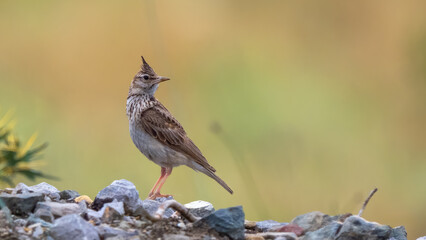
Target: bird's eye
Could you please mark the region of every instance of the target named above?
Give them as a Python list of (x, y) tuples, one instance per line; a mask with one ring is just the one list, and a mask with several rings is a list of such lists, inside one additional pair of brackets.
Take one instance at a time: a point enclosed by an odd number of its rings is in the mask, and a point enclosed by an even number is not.
[(143, 75), (143, 78), (146, 80), (150, 79), (149, 78), (149, 76), (147, 75)]

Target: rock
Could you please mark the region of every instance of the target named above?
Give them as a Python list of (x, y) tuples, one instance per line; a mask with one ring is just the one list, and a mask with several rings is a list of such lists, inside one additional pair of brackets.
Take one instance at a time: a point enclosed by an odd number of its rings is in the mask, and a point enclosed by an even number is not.
[(60, 191), (53, 186), (47, 183), (43, 182), (42, 183), (32, 186), (28, 187), (28, 190), (31, 192), (37, 193), (41, 193), (47, 196), (53, 200), (59, 200), (60, 198), (59, 193)]
[(191, 238), (185, 235), (177, 234), (164, 234), (163, 239), (172, 240), (190, 240)]
[(48, 221), (44, 221), (44, 220), (37, 217), (33, 214), (31, 214), (27, 220), (27, 224), (25, 225), (31, 225), (35, 224), (40, 223), (42, 227), (44, 227), (48, 228), (52, 227), (52, 223), (46, 222)]
[(257, 224), (255, 221), (251, 221), (245, 220), (244, 225), (245, 228), (248, 229), (255, 229)]
[(77, 197), (73, 200), (77, 203), (84, 202), (90, 205), (91, 204), (93, 203), (93, 200), (89, 197), (86, 195), (82, 195)]
[(158, 202), (161, 203), (162, 203), (169, 200), (174, 200), (173, 196), (170, 196), (166, 197), (158, 197), (155, 199), (153, 200)]
[(105, 203), (111, 202), (115, 199), (119, 202), (123, 202), (126, 213), (132, 214), (136, 210), (138, 206), (139, 194), (134, 184), (126, 180), (122, 179), (123, 180), (116, 180), (110, 185), (105, 188), (98, 193), (92, 205), (95, 210), (101, 209)]
[(276, 239), (287, 240), (297, 240), (298, 238), (295, 233), (281, 232), (265, 232), (263, 233), (251, 234), (247, 234), (245, 235), (245, 239), (255, 240), (260, 239), (273, 239), (278, 240)]
[(186, 230), (187, 228), (185, 224), (186, 223), (180, 222), (177, 224), (177, 228), (178, 227), (183, 230)]
[(76, 214), (72, 214), (60, 218), (55, 221), (54, 224), (50, 230), (49, 234), (53, 239), (68, 240), (80, 239), (95, 240), (100, 240), (99, 236), (94, 226), (84, 220), (83, 218)]
[(18, 183), (14, 189), (12, 190), (12, 194), (25, 194), (30, 193), (29, 188), (26, 184), (22, 183)]
[(95, 225), (97, 225), (101, 223), (102, 222), (101, 220), (103, 213), (104, 212), (97, 211), (90, 209), (88, 209), (87, 212), (87, 218), (92, 221), (93, 221)]
[(14, 226), (18, 226), (22, 227), (27, 225), (27, 221), (28, 220), (19, 218), (17, 219), (16, 219), (12, 222), (16, 225)]
[(101, 225), (96, 227), (96, 230), (102, 240), (103, 239), (114, 237), (122, 237), (123, 239), (127, 239), (130, 237), (139, 235), (137, 231), (129, 232), (122, 230), (123, 229), (114, 228), (104, 224)]
[(415, 240), (426, 240), (426, 236), (422, 236), (424, 237), (420, 237)]
[(292, 224), (295, 224), (301, 227), (305, 232), (314, 231), (320, 228), (322, 224), (323, 220), (326, 215), (320, 212), (316, 211), (312, 212), (298, 216), (291, 221)]
[(40, 209), (45, 209), (50, 211), (55, 218), (58, 218), (66, 215), (73, 214), (81, 214), (83, 211), (79, 205), (75, 203), (68, 203), (48, 202), (40, 202), (37, 204), (36, 211)]
[(338, 231), (341, 228), (342, 224), (338, 222), (334, 222), (330, 224), (315, 231), (309, 232), (307, 232), (304, 236), (303, 240), (314, 240), (319, 239), (330, 240), (334, 240)]
[(184, 206), (189, 210), (190, 214), (191, 212), (194, 216), (202, 218), (209, 215), (215, 211), (215, 210), (212, 204), (208, 202), (199, 200), (198, 201), (194, 201), (186, 204)]
[(276, 230), (278, 232), (292, 232), (296, 234), (298, 236), (299, 236), (303, 235), (304, 231), (300, 226), (293, 224), (290, 224), (286, 225)]
[(123, 203), (121, 202), (114, 201), (114, 202), (104, 204), (104, 205), (101, 210), (97, 211), (90, 209), (87, 210), (87, 216), (89, 220), (93, 220), (95, 224), (98, 224), (102, 222), (110, 223), (115, 220), (119, 220), (123, 218), (125, 212), (124, 209)]
[(288, 224), (289, 223), (282, 223), (272, 220), (264, 220), (266, 221), (261, 221), (256, 223), (256, 227), (259, 228), (262, 232), (271, 231), (278, 229)]
[(13, 214), (20, 216), (25, 216), (30, 214), (34, 209), (37, 203), (44, 200), (44, 198), (43, 194), (39, 193), (34, 193), (22, 194), (14, 195), (5, 193), (1, 193), (0, 196), (0, 200), (2, 200), (6, 206), (10, 209)]
[(54, 219), (54, 217), (51, 211), (47, 209), (41, 208), (40, 208), (35, 211), (34, 216), (43, 220), (50, 223), (53, 223)]
[[(149, 214), (154, 215), (161, 204), (159, 201), (151, 200), (149, 199), (148, 199), (141, 201), (142, 205), (142, 206)], [(167, 208), (163, 215), (163, 218), (168, 218), (172, 216), (174, 212), (171, 208)]]
[(60, 192), (59, 193), (60, 199), (65, 200), (71, 200), (75, 199), (75, 198), (80, 196), (81, 195), (77, 192), (73, 190), (65, 190)]
[(33, 239), (40, 239), (44, 237), (44, 233), (43, 228), (39, 225), (33, 229), (32, 236)]
[(259, 235), (261, 234), (245, 234), (245, 240), (264, 240), (266, 239), (262, 236)]
[(393, 228), (389, 237), (390, 240), (407, 240), (407, 234), (406, 230), (404, 226), (400, 226)]
[(204, 224), (222, 234), (226, 235), (232, 239), (244, 239), (244, 222), (245, 216), (243, 210), (241, 206), (236, 206), (238, 207), (233, 207), (224, 209), (220, 209), (196, 222), (193, 226), (200, 226)]
[(115, 220), (121, 220), (123, 217), (125, 212), (124, 211), (124, 207), (122, 202), (114, 202), (105, 204), (104, 205), (101, 211), (103, 212), (101, 219), (102, 219), (102, 222), (110, 223)]
[(351, 239), (360, 239), (360, 240), (364, 239), (368, 240), (379, 239), (386, 239), (391, 235), (392, 228), (388, 226), (366, 221), (366, 220), (358, 216), (351, 216), (345, 220), (336, 238), (340, 240)]

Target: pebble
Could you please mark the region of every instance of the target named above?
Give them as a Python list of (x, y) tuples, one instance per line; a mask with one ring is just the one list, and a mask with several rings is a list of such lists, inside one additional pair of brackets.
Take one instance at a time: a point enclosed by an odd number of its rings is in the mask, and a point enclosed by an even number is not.
[(244, 225), (245, 228), (248, 229), (255, 229), (257, 225), (258, 224), (254, 221), (251, 221), (245, 220)]
[(72, 240), (79, 239), (96, 240), (100, 239), (98, 234), (94, 226), (83, 219), (83, 218), (76, 214), (72, 214), (60, 218), (55, 221), (52, 227), (49, 232), (50, 236), (54, 239), (63, 240)]
[(110, 223), (113, 222), (115, 220), (121, 220), (123, 217), (125, 213), (124, 211), (124, 207), (122, 202), (118, 202), (114, 201), (115, 202), (103, 204), (104, 205), (100, 212), (103, 212), (101, 218), (103, 223), (104, 222)]
[(196, 227), (203, 224), (207, 224), (211, 228), (222, 234), (228, 235), (231, 239), (244, 239), (244, 225), (245, 215), (243, 211), (242, 206), (233, 207), (224, 209), (220, 209), (209, 215), (196, 222), (194, 225)]
[(304, 236), (304, 240), (314, 240), (319, 239), (330, 240), (334, 240), (336, 236), (337, 232), (338, 232), (342, 225), (342, 223), (338, 222), (334, 222), (321, 228), (311, 232), (307, 232)]
[(215, 210), (212, 204), (208, 202), (199, 200), (198, 201), (194, 201), (186, 204), (184, 205), (189, 211), (191, 213), (195, 216), (201, 218), (209, 215), (215, 211)]
[(73, 214), (81, 214), (83, 211), (79, 205), (75, 203), (69, 203), (49, 202), (40, 202), (37, 204), (36, 211), (43, 209), (50, 211), (55, 218), (58, 218), (66, 215)]
[(102, 208), (105, 203), (111, 202), (116, 199), (118, 202), (123, 202), (126, 213), (132, 214), (136, 210), (138, 206), (139, 194), (134, 184), (127, 180), (123, 179), (121, 180), (116, 180), (112, 182), (112, 184), (101, 190), (97, 195), (92, 205), (94, 209), (98, 210)]
[(278, 232), (292, 232), (296, 234), (298, 236), (299, 236), (303, 235), (304, 231), (301, 227), (295, 224), (290, 224), (286, 225), (276, 230)]
[(296, 240), (299, 238), (293, 233), (287, 233), (281, 232), (283, 233), (273, 232), (266, 232), (264, 233), (250, 234), (246, 234), (246, 239), (254, 240), (261, 239), (274, 239), (291, 240)]
[(77, 191), (71, 190), (65, 190), (60, 192), (59, 191), (60, 199), (63, 200), (71, 200), (75, 199), (75, 198), (80, 196), (80, 195)]
[(390, 236), (390, 240), (407, 240), (407, 234), (406, 230), (404, 226), (399, 226), (394, 228), (393, 228), (391, 233)]
[(85, 201), (88, 205), (89, 203), (89, 205), (93, 203), (93, 200), (89, 197), (86, 195), (82, 195), (77, 197), (73, 200), (77, 203), (78, 203)]
[(51, 211), (47, 209), (40, 208), (35, 211), (34, 216), (43, 220), (50, 223), (53, 223), (54, 219), (54, 217)]
[(265, 221), (260, 221), (256, 223), (256, 227), (258, 228), (263, 232), (271, 231), (275, 231), (275, 230), (280, 228), (288, 224), (289, 223), (283, 223), (272, 220), (263, 220)]
[(326, 215), (318, 211), (315, 211), (298, 216), (291, 221), (292, 224), (295, 224), (302, 228), (305, 232), (314, 231), (320, 228), (322, 224), (323, 220)]
[(28, 187), (28, 190), (31, 192), (37, 193), (41, 193), (47, 196), (53, 200), (60, 200), (59, 190), (57, 189), (53, 186), (45, 182), (42, 182), (42, 183), (32, 186)]
[(390, 236), (392, 229), (391, 227), (385, 225), (381, 225), (377, 223), (369, 222), (362, 218), (358, 216), (351, 216), (345, 220), (336, 238), (336, 239), (340, 240), (347, 239), (386, 239)]
[(30, 214), (34, 210), (37, 203), (44, 200), (44, 198), (43, 194), (39, 193), (30, 193), (14, 195), (5, 193), (1, 193), (0, 196), (0, 200), (2, 200), (4, 204), (8, 207), (13, 214), (20, 216), (25, 216)]

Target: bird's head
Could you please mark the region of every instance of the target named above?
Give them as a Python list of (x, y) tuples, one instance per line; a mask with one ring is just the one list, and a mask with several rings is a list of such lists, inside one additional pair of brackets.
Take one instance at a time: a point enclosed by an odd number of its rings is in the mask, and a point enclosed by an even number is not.
[(170, 78), (161, 76), (158, 76), (145, 60), (142, 56), (142, 63), (140, 71), (136, 74), (132, 82), (131, 87), (131, 91), (135, 93), (144, 94), (142, 93), (148, 94), (151, 96), (153, 96), (158, 87), (159, 83), (169, 80), (170, 80)]

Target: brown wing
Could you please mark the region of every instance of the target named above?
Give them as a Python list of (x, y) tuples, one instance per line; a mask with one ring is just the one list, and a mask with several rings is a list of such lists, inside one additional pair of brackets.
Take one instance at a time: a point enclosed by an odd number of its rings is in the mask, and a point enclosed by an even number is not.
[(174, 150), (184, 154), (190, 157), (197, 163), (209, 170), (214, 172), (216, 171), (213, 167), (209, 165), (206, 159), (198, 148), (191, 140), (187, 135), (185, 131), (178, 121), (172, 116), (164, 106), (160, 105), (155, 105), (155, 106), (146, 110), (142, 113), (141, 120), (141, 125), (145, 131), (155, 138), (159, 141), (168, 146)]

